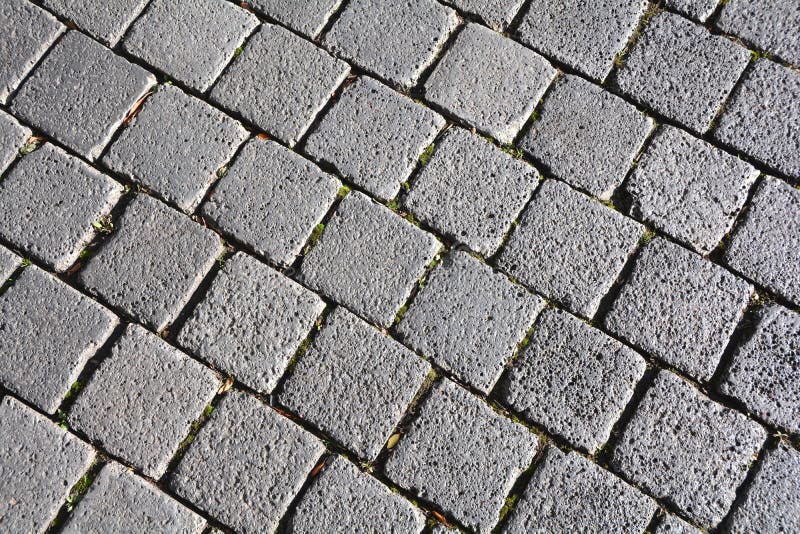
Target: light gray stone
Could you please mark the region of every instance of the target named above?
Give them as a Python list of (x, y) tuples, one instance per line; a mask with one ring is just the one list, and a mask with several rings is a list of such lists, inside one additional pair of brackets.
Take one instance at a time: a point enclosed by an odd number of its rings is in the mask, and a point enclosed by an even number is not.
[[(687, 16), (700, 22), (705, 22), (713, 13), (719, 1), (717, 0), (665, 0), (665, 5), (669, 8), (678, 11)], [(736, 0), (738, 3), (740, 0)]]
[(714, 25), (722, 31), (734, 35), (767, 51), (776, 54), (785, 60), (796, 65), (800, 65), (800, 10), (797, 4), (790, 2), (777, 2), (765, 0), (737, 0), (726, 3)]
[(342, 0), (307, 0), (300, 2), (293, 0), (252, 0), (248, 3), (255, 10), (311, 38), (317, 37), (329, 19), (334, 13), (342, 2)]
[(0, 288), (3, 284), (7, 280), (22, 263), (22, 259), (10, 250), (0, 245)]
[(149, 0), (115, 0), (111, 2), (104, 0), (41, 0), (44, 6), (62, 17), (69, 20), (96, 39), (111, 47), (115, 46), (130, 25), (148, 4)]
[(31, 130), (23, 126), (12, 116), (4, 112), (0, 111), (0, 174), (15, 160), (18, 155), (20, 150), (31, 135)]
[(686, 522), (676, 516), (667, 513), (662, 519), (653, 532), (653, 534), (703, 534), (703, 532)]
[(458, 9), (478, 17), (485, 23), (494, 30), (501, 32), (510, 24), (524, 3), (524, 0), (447, 0), (447, 3)]

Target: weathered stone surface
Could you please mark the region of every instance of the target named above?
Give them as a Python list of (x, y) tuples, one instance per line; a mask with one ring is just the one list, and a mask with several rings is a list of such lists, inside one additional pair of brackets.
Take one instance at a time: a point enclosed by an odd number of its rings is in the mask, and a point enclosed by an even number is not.
[(513, 19), (524, 3), (524, 0), (447, 0), (447, 3), (458, 9), (479, 17), (482, 21), (495, 30), (501, 32), (511, 23)]
[(21, 125), (14, 117), (4, 112), (0, 111), (0, 173), (4, 172), (7, 167), (15, 160), (19, 153), (19, 150), (24, 146), (26, 141), (31, 135), (30, 129)]
[(300, 2), (293, 0), (253, 0), (248, 3), (256, 11), (274, 19), (283, 24), (311, 38), (316, 38), (327, 22), (342, 2), (342, 0), (307, 0)]
[(703, 532), (674, 515), (667, 514), (656, 527), (652, 534), (703, 534)]
[[(714, 11), (718, 3), (718, 0), (665, 0), (665, 5), (670, 8), (680, 12), (687, 16), (700, 22), (705, 22)], [(740, 2), (738, 0), (733, 3)]]
[(796, 65), (800, 64), (800, 10), (797, 5), (790, 2), (774, 2), (762, 0), (737, 0), (725, 4), (715, 24), (721, 31), (734, 35), (767, 51), (776, 54), (785, 60)]
[(111, 2), (104, 0), (42, 0), (43, 5), (57, 14), (67, 19), (96, 39), (111, 47), (115, 46), (126, 30), (147, 5), (149, 0), (115, 0)]
[(0, 288), (3, 284), (22, 263), (22, 259), (10, 250), (0, 245)]

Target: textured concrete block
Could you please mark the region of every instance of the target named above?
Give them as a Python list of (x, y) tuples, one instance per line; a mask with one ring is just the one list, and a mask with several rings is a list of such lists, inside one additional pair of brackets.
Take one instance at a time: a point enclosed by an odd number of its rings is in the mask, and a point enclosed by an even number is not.
[(524, 207), (538, 183), (538, 174), (533, 167), (512, 157), (479, 137), (460, 128), (452, 128), (437, 144), (432, 158), (415, 178), (405, 203), (416, 216), (433, 228), (487, 257), (492, 255), (500, 245), (505, 235)]
[(180, 443), (189, 433), (191, 425), (213, 398), (221, 382), (212, 371), (178, 351), (156, 336), (132, 323), (112, 347), (110, 356), (103, 360), (75, 401), (68, 414), (69, 423), (111, 453), (123, 458), (146, 475), (157, 479), (162, 475)]
[(386, 474), (402, 487), (412, 489), (423, 498), (434, 502), (468, 528), (481, 532), (489, 532), (495, 523), (506, 496), (517, 478), (530, 464), (538, 446), (536, 436), (525, 428), (497, 414), (477, 398), (448, 380), (443, 380), (437, 384), (420, 409), (419, 416), (391, 452), (385, 467)]
[(426, 98), (474, 127), (503, 143), (511, 143), (531, 114), (536, 104), (555, 75), (555, 71), (546, 60), (531, 50), (488, 29), (476, 24), (470, 24), (458, 34), (453, 44), (436, 67), (425, 85)]
[(335, 90), (344, 81), (350, 67), (344, 62), (334, 58), (322, 49), (279, 26), (264, 24), (214, 86), (210, 94), (211, 99), (288, 144), (293, 145), (304, 133)]
[(18, 155), (20, 150), (31, 135), (30, 129), (21, 125), (14, 117), (4, 112), (0, 111), (0, 174), (15, 160)]
[(46, 144), (20, 160), (0, 184), (0, 235), (11, 244), (57, 271), (67, 270), (79, 257), (82, 250), (95, 236), (94, 223), (107, 216), (124, 191), (120, 184), (89, 166), (79, 159), (52, 145)]
[(549, 169), (549, 174), (604, 200), (610, 199), (614, 191), (622, 182), (643, 142), (653, 126), (653, 121), (641, 113), (631, 104), (593, 84), (576, 76), (562, 76), (555, 83), (543, 101), (537, 118), (520, 142), (521, 147)]
[(4, 283), (22, 263), (22, 259), (10, 250), (0, 245), (0, 288)]
[(548, 310), (537, 321), (528, 344), (504, 376), (497, 390), (500, 400), (526, 418), (565, 438), (573, 445), (594, 454), (609, 438), (611, 430), (631, 398), (636, 384), (642, 376), (646, 367), (644, 359), (626, 346), (580, 320), (562, 311)]
[(255, 10), (311, 38), (315, 38), (322, 30), (329, 19), (334, 13), (342, 2), (342, 0), (307, 0), (301, 3), (294, 0), (252, 0), (248, 3)]
[(499, 266), (527, 286), (559, 302), (575, 313), (589, 318), (593, 316), (602, 298), (612, 286), (643, 232), (640, 224), (589, 198), (558, 181), (548, 180), (543, 183), (528, 206), (498, 259)]
[(231, 392), (224, 397), (188, 449), (169, 481), (171, 488), (184, 498), (241, 533), (273, 532), (284, 513), (324, 451), (324, 447), (318, 439), (256, 399), (243, 393)]
[(447, 3), (458, 9), (478, 17), (487, 25), (500, 33), (509, 25), (524, 3), (524, 0), (447, 0)]
[(79, 281), (88, 291), (157, 331), (167, 326), (182, 309), (223, 250), (220, 240), (214, 233), (148, 196), (140, 194), (133, 199), (117, 223), (114, 232), (97, 253), (79, 273)]
[(745, 41), (779, 56), (783, 59), (795, 65), (800, 64), (800, 10), (797, 5), (790, 2), (775, 2), (763, 0), (737, 0), (726, 3), (716, 22), (716, 27), (724, 32), (737, 36)]
[(445, 120), (437, 113), (369, 78), (360, 78), (346, 90), (308, 138), (304, 151), (314, 158), (334, 166), (341, 175), (383, 200), (393, 199), (399, 191), (401, 183), (407, 179), (416, 165), (420, 155), (445, 124)]
[(654, 529), (653, 534), (703, 534), (703, 531), (700, 530), (674, 515), (667, 514)]
[(435, 238), (358, 192), (352, 192), (343, 199), (327, 226), (319, 241), (305, 258), (301, 267), (301, 278), (310, 288), (321, 292), (372, 322), (385, 326), (391, 325), (397, 311), (406, 302), (412, 288), (441, 246)]
[(763, 428), (743, 415), (713, 402), (705, 397), (688, 383), (669, 372), (663, 370), (657, 376), (621, 435), (614, 450), (612, 466), (651, 495), (674, 504), (677, 508), (706, 527), (716, 527), (723, 518), (735, 499), (737, 487), (744, 481), (751, 458), (758, 452), (766, 437), (766, 433)]
[(44, 6), (62, 17), (70, 21), (96, 39), (111, 47), (115, 46), (130, 25), (148, 4), (149, 0), (115, 0), (111, 2), (104, 0), (41, 0)]
[(677, 11), (687, 16), (700, 22), (705, 22), (714, 11), (718, 3), (718, 0), (665, 0), (666, 7)]
[(441, 265), (434, 269), (424, 286), (414, 299), (397, 327), (397, 331), (404, 342), (465, 382), (485, 393), (490, 391), (544, 305), (544, 301), (521, 286), (513, 284), (504, 274), (493, 272), (491, 268), (464, 252), (455, 252), (445, 257)]
[(635, 262), (632, 272), (614, 301), (605, 319), (605, 327), (635, 346), (700, 380), (710, 380), (753, 291), (749, 284), (722, 268), (685, 249), (662, 238), (657, 238), (645, 247)]

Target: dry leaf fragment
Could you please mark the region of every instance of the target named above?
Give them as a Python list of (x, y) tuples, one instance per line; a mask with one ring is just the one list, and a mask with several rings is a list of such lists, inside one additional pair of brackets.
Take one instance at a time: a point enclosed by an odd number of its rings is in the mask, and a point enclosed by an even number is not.
[(313, 477), (317, 475), (324, 467), (326, 465), (326, 461), (324, 460), (323, 460), (311, 471), (310, 476)]
[(122, 123), (123, 126), (128, 126), (133, 119), (139, 112), (144, 103), (145, 100), (155, 92), (151, 88), (141, 97), (136, 101), (131, 109), (125, 118)]
[(434, 517), (436, 519), (445, 526), (449, 528), (451, 525), (444, 516), (440, 513), (436, 511), (432, 511), (432, 514)]
[(263, 133), (258, 133), (256, 137), (261, 140), (269, 140), (270, 138), (267, 134), (262, 132)]
[(391, 436), (390, 437), (387, 442), (387, 449), (391, 449), (396, 446), (399, 441), (401, 436), (399, 433), (396, 433)]
[(234, 381), (232, 377), (228, 377), (225, 381), (220, 387), (217, 392), (218, 394), (222, 394), (230, 390), (233, 385)]

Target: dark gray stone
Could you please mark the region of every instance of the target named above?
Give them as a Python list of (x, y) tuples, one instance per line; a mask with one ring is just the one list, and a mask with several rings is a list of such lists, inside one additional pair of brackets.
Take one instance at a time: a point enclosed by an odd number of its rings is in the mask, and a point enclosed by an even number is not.
[(722, 31), (736, 36), (763, 49), (775, 54), (787, 61), (796, 65), (800, 65), (800, 10), (797, 5), (791, 2), (776, 2), (764, 0), (737, 0), (725, 4), (715, 24)]
[(111, 47), (115, 46), (126, 30), (147, 5), (150, 0), (41, 0), (44, 6), (62, 17), (69, 20), (96, 39)]
[(293, 0), (250, 0), (249, 4), (256, 11), (274, 19), (283, 24), (311, 38), (317, 37), (331, 16), (337, 9), (343, 0), (307, 0), (300, 2)]
[[(678, 11), (687, 16), (700, 22), (705, 22), (714, 11), (719, 1), (717, 0), (665, 0), (665, 5), (669, 8)], [(740, 2), (740, 0), (736, 0), (734, 3)]]
[(458, 9), (479, 17), (485, 23), (496, 31), (501, 32), (511, 23), (513, 19), (524, 3), (524, 0), (447, 0), (447, 3)]
[(15, 160), (18, 155), (20, 150), (31, 135), (31, 130), (23, 126), (12, 116), (4, 112), (0, 111), (0, 174)]
[(10, 250), (0, 245), (0, 288), (3, 284), (22, 263), (22, 259)]
[(674, 515), (667, 514), (659, 523), (653, 532), (653, 534), (703, 534), (703, 531), (700, 530)]

